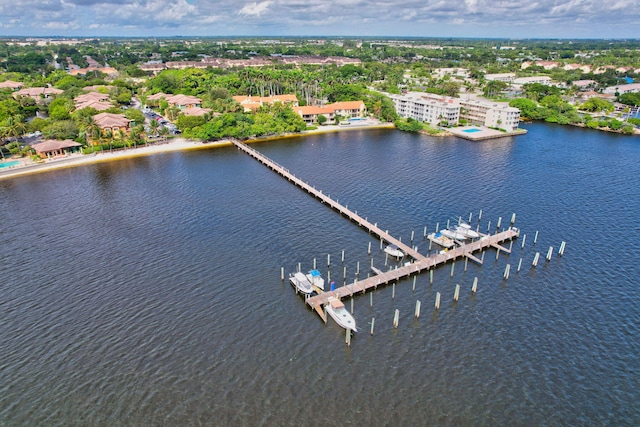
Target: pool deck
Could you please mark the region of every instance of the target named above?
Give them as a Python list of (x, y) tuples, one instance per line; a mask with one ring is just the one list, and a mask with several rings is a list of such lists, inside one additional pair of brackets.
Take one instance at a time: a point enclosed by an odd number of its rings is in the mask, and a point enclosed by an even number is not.
[[(451, 134), (469, 140), (476, 141), (507, 137), (524, 134), (528, 132), (523, 129), (519, 129), (513, 132), (504, 132), (484, 127), (474, 126), (464, 126), (462, 127), (458, 127), (447, 129)], [(476, 131), (467, 132), (472, 129)]]

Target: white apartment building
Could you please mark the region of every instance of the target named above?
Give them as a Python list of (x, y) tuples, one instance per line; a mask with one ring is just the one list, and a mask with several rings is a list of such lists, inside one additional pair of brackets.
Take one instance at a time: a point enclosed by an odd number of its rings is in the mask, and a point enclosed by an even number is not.
[(456, 98), (445, 97), (433, 94), (412, 92), (404, 95), (390, 95), (394, 102), (398, 115), (403, 118), (412, 118), (419, 121), (428, 123), (433, 126), (439, 125), (442, 121), (446, 121), (451, 125), (457, 125), (460, 119), (464, 119), (476, 125), (502, 129), (511, 132), (519, 128), (520, 110), (509, 106), (507, 104), (476, 100), (467, 100)]
[(468, 121), (474, 124), (481, 125), (488, 127), (503, 129), (510, 133), (519, 127), (520, 109), (508, 106), (508, 104), (504, 104), (486, 101), (474, 100), (462, 100), (461, 98), (460, 103), (461, 109), (460, 118)]
[(604, 94), (615, 94), (617, 93), (622, 94), (640, 92), (640, 83), (633, 83), (631, 84), (626, 84), (615, 86), (608, 87), (604, 89)]
[(412, 118), (421, 122), (426, 122), (433, 126), (437, 126), (441, 123), (446, 121), (449, 125), (457, 125), (459, 120), (460, 106), (457, 98), (451, 98), (425, 93), (412, 92), (404, 95), (390, 95), (395, 104), (396, 111), (401, 118)]
[(484, 76), (486, 81), (500, 81), (510, 83), (516, 78), (516, 74), (514, 73), (497, 73), (495, 74), (487, 74)]

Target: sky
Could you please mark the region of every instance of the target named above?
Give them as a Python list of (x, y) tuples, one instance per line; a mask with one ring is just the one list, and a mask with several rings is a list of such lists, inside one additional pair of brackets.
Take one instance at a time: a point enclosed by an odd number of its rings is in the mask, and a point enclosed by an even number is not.
[(261, 1), (229, 0), (0, 0), (0, 36), (120, 36), (124, 37), (147, 36), (165, 37), (180, 36), (348, 36), (535, 38), (640, 38), (640, 0), (386, 0), (267, 0)]

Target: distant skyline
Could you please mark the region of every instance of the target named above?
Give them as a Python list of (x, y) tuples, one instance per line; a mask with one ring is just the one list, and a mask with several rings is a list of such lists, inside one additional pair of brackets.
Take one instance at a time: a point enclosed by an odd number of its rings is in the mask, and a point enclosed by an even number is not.
[(394, 1), (330, 0), (267, 0), (263, 1), (177, 0), (32, 0), (16, 1), (0, 0), (0, 36), (79, 36), (163, 37), (180, 36), (350, 36), (516, 38), (639, 38), (637, 24), (640, 20), (640, 3), (636, 0), (535, 0), (528, 2), (508, 0), (398, 0)]

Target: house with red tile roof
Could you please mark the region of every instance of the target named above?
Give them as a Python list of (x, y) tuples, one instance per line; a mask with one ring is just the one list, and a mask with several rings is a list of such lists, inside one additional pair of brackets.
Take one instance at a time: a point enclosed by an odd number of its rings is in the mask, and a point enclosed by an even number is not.
[(113, 136), (117, 136), (120, 130), (124, 131), (127, 135), (130, 131), (131, 127), (131, 121), (125, 116), (121, 114), (107, 113), (103, 112), (98, 114), (94, 116), (94, 121), (103, 132), (111, 132)]
[(74, 98), (74, 103), (77, 111), (84, 108), (93, 108), (99, 111), (104, 111), (114, 106), (109, 101), (109, 95), (97, 92), (90, 92), (85, 94), (80, 95)]
[(278, 95), (265, 97), (257, 96), (233, 96), (232, 98), (242, 106), (245, 112), (256, 111), (263, 105), (272, 105), (278, 102), (285, 104), (289, 104), (293, 107), (299, 106), (297, 96), (294, 94), (284, 94), (282, 95)]
[(39, 143), (34, 144), (31, 146), (41, 158), (53, 157), (58, 156), (62, 156), (66, 155), (71, 151), (75, 152), (82, 145), (74, 141), (66, 139), (68, 140), (46, 140)]
[(10, 89), (14, 91), (20, 89), (24, 84), (21, 82), (16, 82), (9, 80), (7, 80), (3, 82), (0, 82), (0, 89)]
[(31, 88), (27, 88), (21, 89), (17, 91), (12, 94), (15, 99), (21, 96), (25, 96), (33, 98), (37, 101), (41, 99), (48, 99), (64, 92), (62, 90), (50, 87), (33, 87)]
[(318, 116), (323, 115), (328, 119), (328, 122), (333, 122), (336, 116), (347, 118), (364, 117), (366, 111), (366, 107), (363, 101), (345, 101), (343, 102), (336, 102), (322, 107), (314, 106), (293, 107), (294, 111), (302, 117), (307, 124), (314, 124), (318, 123)]

